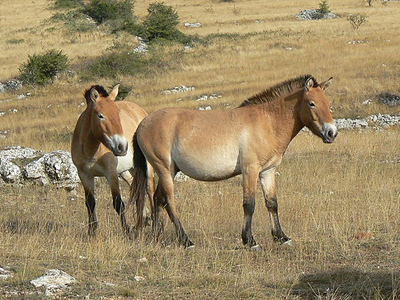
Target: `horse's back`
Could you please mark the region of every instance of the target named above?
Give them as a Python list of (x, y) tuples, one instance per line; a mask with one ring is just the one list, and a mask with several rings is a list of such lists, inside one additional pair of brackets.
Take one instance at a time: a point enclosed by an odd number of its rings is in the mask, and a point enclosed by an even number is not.
[(124, 135), (127, 139), (131, 140), (139, 124), (147, 115), (146, 111), (135, 103), (127, 101), (117, 101), (116, 104), (120, 110), (120, 114), (121, 124), (124, 131)]

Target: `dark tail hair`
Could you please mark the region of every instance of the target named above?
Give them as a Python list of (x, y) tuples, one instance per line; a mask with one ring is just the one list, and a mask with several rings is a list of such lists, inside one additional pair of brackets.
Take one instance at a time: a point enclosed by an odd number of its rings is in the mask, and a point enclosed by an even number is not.
[(145, 157), (137, 141), (137, 136), (135, 132), (133, 139), (134, 158), (133, 159), (134, 162), (133, 179), (130, 190), (130, 203), (136, 203), (136, 214), (137, 218), (136, 229), (140, 230), (143, 226), (143, 216), (146, 197), (147, 191), (147, 171), (147, 162)]

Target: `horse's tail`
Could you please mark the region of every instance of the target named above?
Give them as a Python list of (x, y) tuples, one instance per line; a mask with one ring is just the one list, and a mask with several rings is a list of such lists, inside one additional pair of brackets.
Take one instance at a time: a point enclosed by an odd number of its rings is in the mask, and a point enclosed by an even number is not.
[(137, 137), (136, 132), (133, 138), (134, 159), (133, 160), (134, 164), (133, 177), (133, 181), (131, 185), (130, 192), (130, 203), (136, 203), (136, 217), (137, 215), (136, 229), (140, 230), (143, 226), (144, 212), (147, 189), (148, 170), (146, 159), (137, 141)]

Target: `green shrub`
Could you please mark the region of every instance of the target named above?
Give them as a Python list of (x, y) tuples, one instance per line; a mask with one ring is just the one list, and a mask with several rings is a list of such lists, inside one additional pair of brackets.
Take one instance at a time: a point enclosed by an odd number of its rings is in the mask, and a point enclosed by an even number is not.
[(174, 61), (179, 61), (181, 53), (166, 54), (162, 46), (158, 50), (157, 47), (152, 47), (148, 52), (144, 53), (129, 52), (120, 48), (115, 51), (92, 60), (85, 68), (82, 72), (81, 78), (84, 80), (92, 80), (98, 78), (111, 78), (116, 79), (123, 75), (133, 76), (137, 76), (141, 74), (152, 74), (161, 70), (165, 70), (171, 66)]
[(322, 14), (326, 14), (330, 12), (330, 10), (329, 5), (327, 0), (323, 0), (319, 3), (319, 7), (318, 11)]
[(162, 3), (155, 2), (157, 3), (151, 3), (148, 9), (148, 14), (144, 20), (143, 25), (146, 31), (146, 37), (149, 41), (160, 38), (168, 40), (173, 40), (181, 38), (183, 34), (176, 28), (179, 23), (179, 17), (177, 13), (171, 6), (167, 6)]
[(55, 50), (51, 50), (43, 55), (28, 55), (28, 62), (22, 64), (19, 69), (20, 73), (20, 79), (24, 82), (30, 84), (37, 85), (44, 85), (49, 83), (53, 81), (58, 73), (65, 71), (68, 66), (68, 57), (60, 51)]
[(114, 20), (123, 21), (134, 21), (133, 8), (133, 4), (132, 0), (91, 0), (85, 8), (84, 12), (92, 18), (99, 24), (101, 24), (107, 21), (116, 21)]

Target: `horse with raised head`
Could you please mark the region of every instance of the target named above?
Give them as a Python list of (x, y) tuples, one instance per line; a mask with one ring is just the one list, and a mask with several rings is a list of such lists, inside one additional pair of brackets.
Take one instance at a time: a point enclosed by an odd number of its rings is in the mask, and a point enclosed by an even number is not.
[[(141, 212), (143, 208), (145, 189), (146, 160), (152, 165), (159, 178), (154, 198), (154, 209), (153, 224), (156, 234), (163, 230), (163, 222), (160, 218), (160, 209), (165, 208), (175, 228), (180, 244), (188, 248), (194, 245), (185, 231), (177, 215), (174, 197), (174, 177), (179, 170), (195, 180), (210, 181), (218, 181), (242, 174), (243, 178), (243, 198), (244, 220), (242, 231), (242, 242), (255, 250), (260, 248), (252, 234), (252, 219), (255, 208), (255, 194), (259, 177), (270, 219), (272, 236), (274, 240), (281, 243), (288, 243), (290, 239), (281, 228), (278, 213), (277, 190), (275, 173), (290, 142), (300, 131), (305, 126), (326, 143), (332, 143), (338, 133), (330, 112), (330, 102), (324, 91), (331, 84), (332, 78), (319, 84), (312, 75), (304, 75), (276, 85), (246, 100), (237, 108), (225, 111), (198, 111), (176, 108), (163, 109), (152, 113), (140, 124), (134, 137), (134, 180), (131, 189), (131, 200), (136, 202), (138, 215), (137, 228), (142, 226)], [(135, 174), (142, 173), (141, 177)]]
[[(122, 226), (125, 233), (129, 236), (131, 230), (126, 221), (125, 212), (125, 206), (121, 196), (118, 177), (119, 175), (130, 185), (132, 181), (133, 161), (133, 148), (130, 142), (139, 124), (148, 114), (143, 109), (134, 103), (126, 101), (116, 101), (119, 85), (115, 86), (109, 94), (102, 86), (95, 85), (85, 91), (84, 96), (86, 100), (87, 106), (78, 119), (73, 135), (71, 146), (71, 153), (73, 162), (77, 168), (85, 193), (86, 206), (88, 211), (89, 221), (89, 235), (94, 235), (98, 226), (95, 209), (96, 201), (94, 194), (94, 177), (105, 177), (111, 189), (114, 208), (120, 216)], [(152, 179), (148, 178), (149, 190), (153, 189), (152, 184)]]

